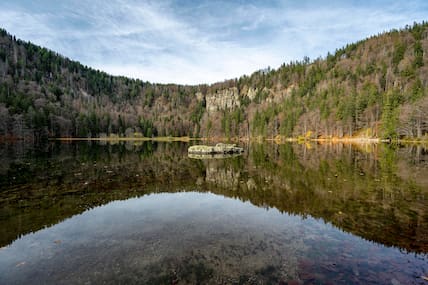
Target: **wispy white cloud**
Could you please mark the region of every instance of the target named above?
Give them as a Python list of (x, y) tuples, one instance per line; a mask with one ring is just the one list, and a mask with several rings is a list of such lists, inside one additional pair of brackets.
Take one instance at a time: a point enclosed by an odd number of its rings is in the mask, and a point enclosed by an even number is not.
[(312, 58), (322, 56), (346, 44), (389, 29), (402, 27), (415, 21), (423, 20), (428, 11), (428, 6), (422, 1), (373, 2), (364, 6), (357, 3), (334, 2), (248, 1), (243, 4), (239, 1), (138, 1), (134, 0), (92, 1), (42, 1), (36, 5), (29, 5), (27, 0), (17, 0), (0, 4), (0, 25), (19, 37), (47, 47), (90, 66), (118, 75), (124, 75), (154, 82), (171, 82), (188, 84), (213, 82), (240, 76), (268, 66), (276, 67), (284, 62), (301, 59), (306, 55)]

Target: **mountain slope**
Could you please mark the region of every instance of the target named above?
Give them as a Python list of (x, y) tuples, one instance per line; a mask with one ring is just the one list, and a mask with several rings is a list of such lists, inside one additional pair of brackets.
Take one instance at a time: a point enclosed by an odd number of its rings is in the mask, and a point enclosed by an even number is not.
[(422, 23), (378, 35), (342, 48), (324, 58), (288, 63), (275, 70), (265, 70), (256, 72), (251, 75), (210, 85), (186, 86), (171, 84), (156, 84), (114, 76), (89, 68), (46, 49), (16, 39), (3, 30), (0, 31), (0, 136), (36, 139), (52, 136), (56, 137), (65, 136), (92, 137), (109, 135), (132, 136), (204, 136), (228, 138), (239, 137), (327, 137), (362, 136), (392, 138), (401, 137), (422, 138), (428, 134), (428, 23)]

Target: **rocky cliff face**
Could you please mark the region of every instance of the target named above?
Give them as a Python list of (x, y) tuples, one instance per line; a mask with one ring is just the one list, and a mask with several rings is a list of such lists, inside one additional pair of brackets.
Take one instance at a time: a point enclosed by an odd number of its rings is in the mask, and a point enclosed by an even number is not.
[(235, 87), (226, 89), (219, 90), (214, 94), (206, 94), (206, 109), (208, 113), (214, 113), (218, 111), (225, 110), (232, 110), (240, 107), (239, 93), (238, 88)]
[(257, 88), (248, 88), (247, 96), (251, 101), (254, 100), (255, 96), (256, 97), (258, 90)]

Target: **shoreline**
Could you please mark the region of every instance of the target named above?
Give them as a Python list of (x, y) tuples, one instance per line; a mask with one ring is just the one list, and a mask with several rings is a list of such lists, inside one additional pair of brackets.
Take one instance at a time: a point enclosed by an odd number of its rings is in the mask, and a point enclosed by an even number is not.
[[(318, 143), (322, 144), (326, 143), (337, 144), (335, 143), (346, 144), (356, 144), (360, 145), (367, 144), (377, 144), (381, 143), (390, 144), (401, 144), (428, 145), (428, 139), (419, 139), (413, 138), (392, 140), (392, 141), (386, 139), (363, 137), (345, 137), (341, 138), (337, 137), (325, 138), (306, 138), (300, 137), (294, 138), (278, 137), (280, 136), (270, 138), (256, 137), (249, 138), (247, 137), (234, 137), (230, 138), (222, 137), (189, 137), (155, 137), (151, 138), (147, 137), (97, 137), (93, 138), (77, 137), (70, 137), (48, 138), (47, 141), (59, 141), (63, 142), (82, 141), (118, 142), (142, 142), (146, 141), (169, 142), (189, 142), (193, 141), (210, 142), (216, 143), (217, 142), (233, 142), (237, 143), (241, 142), (246, 143), (255, 142), (259, 143), (268, 142), (272, 142), (278, 144), (291, 143), (289, 142), (298, 143)], [(9, 142), (14, 143), (21, 141), (30, 142), (35, 142), (24, 138), (10, 137), (0, 137), (0, 143), (5, 143)]]
[(67, 137), (63, 137), (61, 138), (50, 138), (47, 140), (52, 141), (106, 141), (106, 142), (110, 141), (114, 142), (119, 141), (152, 141), (173, 142), (177, 141), (182, 142), (188, 142), (197, 140), (201, 140), (199, 138), (181, 137), (155, 137), (151, 138), (145, 137), (138, 138), (126, 137), (116, 137), (110, 138), (112, 137), (98, 138), (83, 138)]
[(390, 140), (378, 138), (357, 137), (349, 138), (350, 137), (340, 138), (335, 137), (331, 138), (304, 138), (306, 139), (298, 138), (263, 138), (259, 137), (247, 138), (240, 137), (242, 138), (206, 137), (197, 138), (189, 137), (155, 137), (151, 138), (145, 137), (135, 138), (129, 137), (121, 137), (87, 138), (63, 137), (61, 138), (49, 138), (49, 141), (103, 141), (107, 142), (128, 141), (148, 141), (171, 142), (188, 142), (193, 141), (216, 142), (259, 142), (261, 143), (265, 141), (273, 142), (279, 144), (291, 142), (304, 143), (310, 142), (323, 143), (359, 144), (374, 144), (383, 143), (390, 144), (388, 143), (409, 144), (428, 144), (428, 140), (406, 139), (399, 139), (390, 141)]

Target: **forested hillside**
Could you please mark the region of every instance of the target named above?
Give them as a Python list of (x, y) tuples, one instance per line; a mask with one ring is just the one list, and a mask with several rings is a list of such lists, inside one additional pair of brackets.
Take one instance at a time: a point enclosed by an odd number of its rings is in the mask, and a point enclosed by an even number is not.
[(49, 50), (15, 38), (4, 30), (0, 30), (0, 138), (21, 138), (35, 140), (49, 137), (156, 136), (188, 136), (228, 138), (277, 137), (283, 138), (303, 136), (307, 138), (357, 136), (391, 138), (405, 137), (412, 138), (428, 138), (428, 22), (381, 34), (339, 49), (323, 58), (312, 60), (308, 58), (283, 65), (277, 69), (261, 70), (250, 75), (211, 85), (185, 86), (173, 84), (157, 84), (111, 75), (89, 68)]

